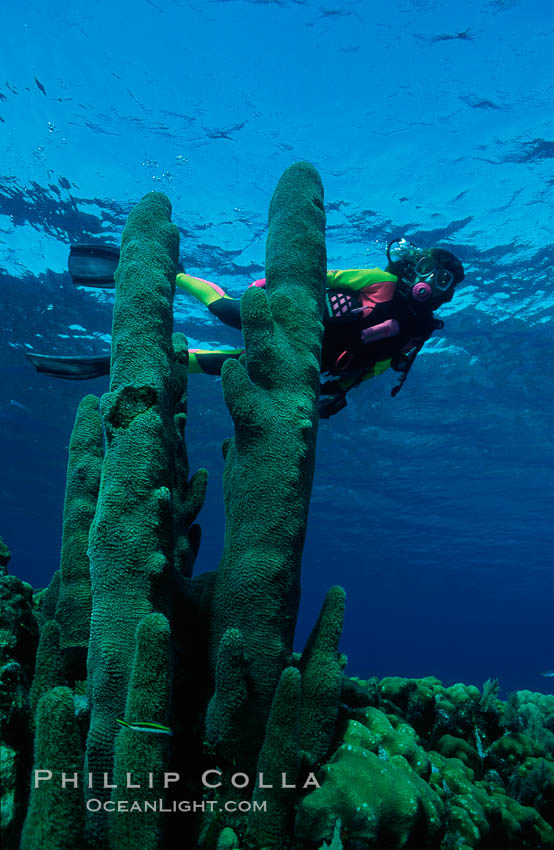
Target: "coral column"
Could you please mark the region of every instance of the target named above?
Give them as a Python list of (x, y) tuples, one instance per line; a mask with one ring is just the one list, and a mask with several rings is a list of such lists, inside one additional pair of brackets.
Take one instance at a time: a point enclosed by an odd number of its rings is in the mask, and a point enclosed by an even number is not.
[(226, 457), (224, 480), (226, 527), (224, 554), (218, 569), (213, 607), (212, 660), (216, 678), (216, 690), (208, 711), (207, 739), (220, 758), (233, 759), (245, 770), (253, 765), (264, 737), (265, 724), (282, 670), (289, 664), (300, 593), (300, 568), (314, 468), (323, 302), (326, 277), (325, 224), (322, 183), (317, 172), (309, 163), (297, 163), (284, 172), (271, 201), (266, 256), (267, 291), (253, 286), (242, 296), (241, 313), (246, 353), (244, 361), (227, 361), (222, 374), (224, 395), (235, 425), (235, 437), (224, 446)]
[[(119, 728), (115, 719), (125, 717), (125, 702), (135, 654), (135, 633), (143, 618), (155, 611), (169, 614), (169, 578), (172, 572), (175, 535), (173, 512), (176, 460), (182, 440), (182, 418), (186, 349), (174, 350), (172, 339), (172, 310), (179, 240), (177, 228), (170, 222), (170, 203), (164, 195), (151, 192), (131, 213), (122, 238), (121, 259), (116, 275), (116, 299), (113, 324), (111, 382), (109, 392), (102, 397), (100, 406), (105, 438), (105, 451), (97, 509), (89, 536), (92, 600), (92, 609), (88, 663), (91, 721), (87, 744), (87, 769), (97, 778), (104, 773), (113, 776), (114, 744)], [(95, 846), (107, 846), (105, 817), (96, 813), (89, 818), (89, 837)], [(153, 751), (144, 760), (151, 770), (163, 770), (165, 742), (148, 742)], [(166, 698), (155, 702), (158, 716), (145, 718), (168, 723)], [(110, 792), (95, 788), (88, 795), (101, 800)], [(160, 692), (167, 693), (167, 682), (159, 681)], [(161, 667), (167, 672), (167, 649)], [(155, 828), (151, 824), (151, 840), (156, 841)], [(143, 700), (142, 712), (149, 712)], [(145, 700), (156, 696), (145, 694)]]

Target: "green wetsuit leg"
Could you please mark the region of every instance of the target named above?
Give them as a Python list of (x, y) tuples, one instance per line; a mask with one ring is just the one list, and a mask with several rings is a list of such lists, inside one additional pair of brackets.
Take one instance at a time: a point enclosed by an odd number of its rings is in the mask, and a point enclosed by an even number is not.
[(227, 297), (222, 297), (212, 302), (208, 305), (208, 309), (219, 319), (228, 326), (241, 330), (240, 300)]
[(226, 324), (237, 329), (241, 330), (240, 309), (240, 301), (230, 297), (218, 286), (212, 282), (184, 273), (179, 273), (176, 278), (177, 286), (203, 303), (215, 316)]

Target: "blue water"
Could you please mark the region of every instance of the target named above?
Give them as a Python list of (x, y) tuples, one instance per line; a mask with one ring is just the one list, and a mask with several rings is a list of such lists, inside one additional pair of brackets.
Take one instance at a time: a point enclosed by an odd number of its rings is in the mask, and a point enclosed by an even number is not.
[[(168, 193), (181, 234), (181, 256), (187, 271), (215, 281), (234, 296), (263, 272), (267, 209), (276, 181), (287, 166), (300, 159), (311, 160), (322, 174), (326, 195), (329, 268), (384, 266), (387, 240), (404, 233), (424, 248), (440, 242), (463, 259), (467, 275), (453, 302), (440, 312), (446, 329), (425, 346), (400, 396), (389, 398), (396, 376), (384, 375), (353, 392), (346, 410), (320, 426), (317, 468), (303, 570), (303, 598), (296, 645), (302, 647), (328, 586), (340, 582), (349, 594), (342, 648), (352, 675), (437, 676), (447, 683), (498, 678), (504, 692), (522, 688), (554, 692), (539, 672), (554, 667), (552, 330), (554, 262), (552, 227), (554, 132), (552, 53), (554, 14), (547, 0), (498, 0), (460, 3), (429, 0), (318, 3), (289, 0), (246, 2), (155, 0), (97, 3), (21, 4), (4, 11), (0, 87), (0, 312), (2, 356), (0, 362), (0, 532), (12, 551), (11, 571), (42, 587), (58, 566), (67, 446), (77, 403), (85, 392), (103, 393), (108, 381), (67, 382), (36, 375), (22, 354), (26, 351), (90, 354), (108, 350), (113, 294), (74, 288), (66, 271), (69, 242), (102, 238), (117, 243), (129, 210), (150, 189)], [(210, 476), (198, 570), (215, 569), (222, 547), (221, 442), (232, 430), (217, 379), (194, 375), (190, 381), (188, 444), (192, 468), (208, 465)], [(238, 345), (240, 337), (181, 293), (175, 303), (176, 326), (194, 343)]]

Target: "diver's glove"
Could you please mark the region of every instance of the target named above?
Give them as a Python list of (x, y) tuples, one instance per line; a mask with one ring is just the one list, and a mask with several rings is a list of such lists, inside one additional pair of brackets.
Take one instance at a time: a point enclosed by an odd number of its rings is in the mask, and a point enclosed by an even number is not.
[(320, 398), (319, 403), (319, 419), (327, 419), (334, 415), (347, 406), (346, 395), (344, 392), (338, 394), (327, 396), (324, 398)]

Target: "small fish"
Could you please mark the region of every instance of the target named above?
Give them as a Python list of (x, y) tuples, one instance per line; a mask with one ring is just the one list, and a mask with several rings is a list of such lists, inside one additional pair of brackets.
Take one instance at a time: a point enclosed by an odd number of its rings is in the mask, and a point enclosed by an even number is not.
[(547, 678), (554, 678), (554, 670), (546, 670), (548, 671), (540, 672), (540, 675)]
[(475, 36), (471, 32), (470, 30), (466, 30), (462, 32), (450, 33), (442, 33), (436, 36), (432, 36), (430, 40), (435, 42), (460, 39), (458, 40), (474, 40)]
[(37, 86), (42, 93), (46, 96), (47, 94), (46, 90), (43, 84), (35, 77), (34, 80)]
[(136, 732), (168, 735), (172, 736), (173, 732), (170, 728), (161, 724), (154, 722), (136, 722), (130, 723), (121, 719), (116, 719), (116, 722), (122, 726)]

